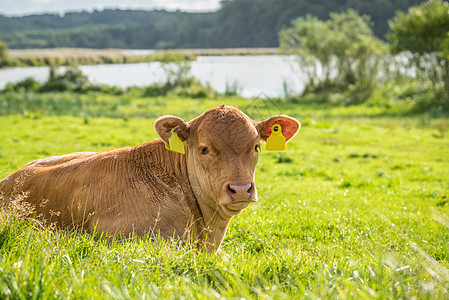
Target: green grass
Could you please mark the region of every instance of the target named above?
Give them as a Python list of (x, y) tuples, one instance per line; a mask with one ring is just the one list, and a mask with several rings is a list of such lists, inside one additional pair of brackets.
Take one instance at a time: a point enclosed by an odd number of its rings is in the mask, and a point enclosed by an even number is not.
[(139, 144), (157, 137), (151, 125), (157, 116), (170, 113), (189, 120), (212, 106), (224, 103), (237, 106), (258, 121), (280, 112), (297, 118), (304, 125), (285, 153), (263, 151), (257, 167), (256, 179), (260, 200), (232, 220), (221, 249), (228, 255), (215, 255), (196, 251), (188, 246), (162, 241), (152, 243), (146, 240), (107, 241), (86, 233), (41, 229), (38, 224), (0, 213), (0, 298), (22, 299), (55, 298), (95, 299), (210, 298), (254, 298), (261, 299), (284, 298), (347, 298), (366, 299), (407, 298), (441, 299), (449, 297), (449, 142), (447, 132), (448, 117), (433, 118), (428, 115), (403, 114), (401, 106), (385, 107), (364, 105), (344, 107), (299, 104), (230, 98), (195, 100), (170, 97), (158, 98), (144, 98), (130, 95), (108, 96), (97, 94), (81, 95), (67, 94), (0, 94), (0, 177), (5, 176), (33, 159), (79, 151), (96, 151)]

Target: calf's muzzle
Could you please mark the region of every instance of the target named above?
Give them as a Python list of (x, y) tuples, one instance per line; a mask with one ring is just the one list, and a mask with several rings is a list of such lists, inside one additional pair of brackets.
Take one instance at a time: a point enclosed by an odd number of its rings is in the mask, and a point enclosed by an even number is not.
[(233, 201), (240, 202), (247, 201), (251, 201), (252, 196), (254, 192), (254, 185), (251, 181), (250, 183), (239, 183), (229, 184), (227, 187), (227, 192)]

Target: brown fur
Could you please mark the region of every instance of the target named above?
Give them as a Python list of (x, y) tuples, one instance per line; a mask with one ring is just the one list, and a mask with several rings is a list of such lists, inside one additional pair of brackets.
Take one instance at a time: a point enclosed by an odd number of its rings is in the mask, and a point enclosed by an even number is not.
[[(253, 121), (238, 109), (223, 105), (211, 109), (188, 123), (177, 117), (165, 116), (157, 119), (154, 126), (161, 138), (138, 146), (95, 153), (76, 153), (33, 161), (0, 181), (0, 191), (3, 195), (2, 205), (8, 204), (20, 193), (27, 192), (27, 201), (35, 207), (35, 213), (63, 228), (80, 228), (91, 231), (103, 232), (109, 235), (121, 234), (158, 235), (164, 238), (190, 238), (212, 249), (218, 249), (223, 239), (230, 220), (250, 203), (257, 201), (257, 193), (254, 184), (255, 167), (258, 159), (257, 145), (260, 139), (265, 140), (271, 130), (272, 123), (280, 122), (287, 140), (293, 137), (300, 125), (295, 119), (284, 116), (277, 116), (260, 123)], [(186, 154), (182, 155), (166, 150), (164, 146), (167, 142), (173, 128), (177, 130), (179, 136), (185, 145)]]

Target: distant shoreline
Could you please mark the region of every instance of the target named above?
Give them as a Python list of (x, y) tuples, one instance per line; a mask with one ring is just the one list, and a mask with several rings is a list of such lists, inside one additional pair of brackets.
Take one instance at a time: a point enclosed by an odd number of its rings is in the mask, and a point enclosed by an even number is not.
[(187, 61), (196, 60), (196, 56), (235, 56), (258, 55), (276, 55), (280, 54), (279, 48), (235, 48), (213, 49), (176, 49), (162, 50), (140, 49), (101, 49), (79, 48), (48, 48), (44, 49), (10, 49), (9, 54), (11, 61), (10, 67), (49, 66), (85, 65), (106, 64), (117, 64), (147, 62), (161, 61), (165, 62), (176, 61)]

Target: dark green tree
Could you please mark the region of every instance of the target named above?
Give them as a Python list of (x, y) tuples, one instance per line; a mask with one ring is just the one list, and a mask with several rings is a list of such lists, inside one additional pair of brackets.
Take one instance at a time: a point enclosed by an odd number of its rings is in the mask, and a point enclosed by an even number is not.
[(387, 36), (391, 44), (392, 53), (396, 53), (406, 51), (411, 54), (410, 64), (417, 68), (418, 72), (421, 77), (430, 79), (437, 91), (442, 91), (449, 107), (449, 3), (441, 0), (431, 0), (418, 6), (410, 8), (407, 13), (397, 12), (393, 20), (389, 21), (390, 31)]
[(0, 16), (0, 39), (11, 48), (78, 47), (104, 48), (109, 47), (132, 48), (205, 48), (252, 47), (275, 47), (279, 46), (278, 32), (290, 24), (293, 19), (310, 14), (321, 20), (329, 19), (329, 12), (340, 12), (350, 8), (362, 14), (370, 15), (375, 35), (382, 39), (387, 30), (387, 20), (391, 18), (396, 10), (405, 10), (409, 7), (423, 2), (425, 0), (335, 0), (331, 1), (319, 0), (224, 0), (219, 11), (204, 13), (188, 13), (177, 11), (168, 12), (161, 10), (154, 11), (105, 9), (101, 11), (85, 12), (67, 12), (63, 16), (50, 14), (15, 17)]

